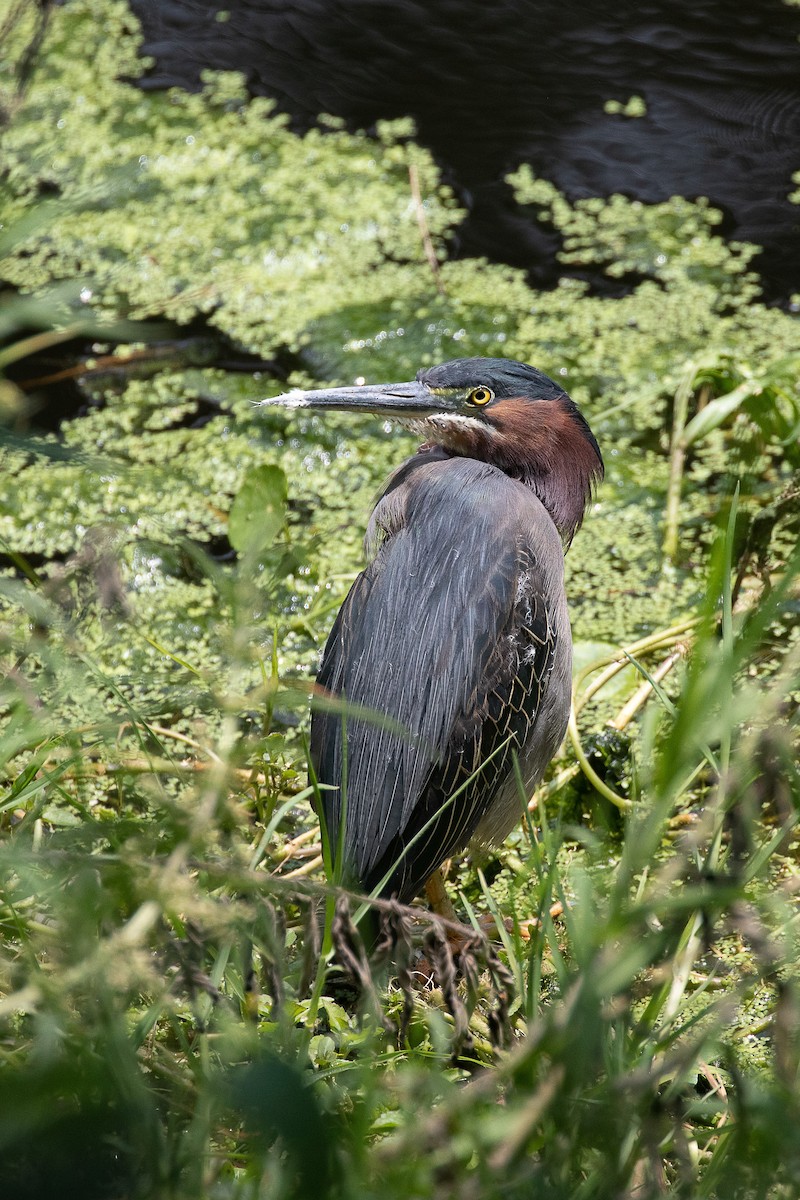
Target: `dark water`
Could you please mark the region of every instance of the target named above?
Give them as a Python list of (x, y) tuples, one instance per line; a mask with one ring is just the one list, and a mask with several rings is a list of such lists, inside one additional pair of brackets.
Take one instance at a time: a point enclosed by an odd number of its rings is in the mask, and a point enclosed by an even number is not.
[[(132, 0), (146, 32), (145, 51), (157, 60), (144, 86), (196, 86), (204, 67), (243, 70), (253, 93), (274, 96), (299, 128), (307, 127), (320, 111), (336, 114), (355, 126), (369, 126), (377, 119), (410, 114), (470, 212), (459, 250), (525, 266), (537, 283), (554, 280), (557, 237), (516, 206), (502, 176), (523, 160), (573, 198), (620, 192), (651, 202), (677, 195), (706, 195), (726, 214), (725, 235), (756, 242), (765, 248), (757, 264), (772, 297), (784, 298), (800, 286), (800, 208), (789, 203), (793, 172), (800, 168), (800, 9), (772, 0), (740, 6), (719, 0), (655, 0), (612, 4), (511, 0), (488, 4), (472, 0), (353, 0), (303, 0), (290, 4), (256, 0)], [(646, 115), (634, 118), (604, 112), (605, 101), (627, 102), (634, 94), (646, 101)]]

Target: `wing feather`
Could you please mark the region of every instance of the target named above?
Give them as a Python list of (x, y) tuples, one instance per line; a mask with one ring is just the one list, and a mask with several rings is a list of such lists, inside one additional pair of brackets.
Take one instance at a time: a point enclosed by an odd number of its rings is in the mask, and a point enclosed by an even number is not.
[[(380, 503), (374, 516), (385, 537), (373, 560), (357, 578), (336, 620), (324, 652), (318, 683), (331, 693), (391, 719), (391, 725), (348, 714), (346, 721), (347, 753), (345, 855), (352, 880), (369, 890), (378, 884), (414, 836), (419, 838), (384, 890), (410, 899), (435, 867), (469, 840), (511, 769), (510, 747), (522, 748), (536, 720), (557, 650), (553, 612), (561, 598), (562, 551), (555, 528), (534, 494), (489, 465), (465, 458), (427, 461), (421, 456), (403, 467), (403, 483), (391, 489), (390, 505), (382, 518)], [(312, 716), (312, 753), (319, 779), (334, 789), (323, 793), (326, 822), (334, 844), (342, 812), (342, 716), (319, 710)], [(471, 774), (507, 740), (508, 745), (466, 786)], [(409, 735), (400, 736), (397, 722)]]

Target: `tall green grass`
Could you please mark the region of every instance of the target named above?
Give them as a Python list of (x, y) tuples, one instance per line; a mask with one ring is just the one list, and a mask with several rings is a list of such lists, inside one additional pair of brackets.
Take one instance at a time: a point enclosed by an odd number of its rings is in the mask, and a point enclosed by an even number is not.
[[(309, 792), (298, 778), (265, 770), (273, 729), (240, 736), (234, 657), (228, 695), (216, 693), (216, 716), (193, 741), (157, 725), (94, 662), (63, 598), (32, 576), (3, 584), (5, 608), (25, 611), (29, 632), (5, 637), (0, 957), (0, 1194), (12, 1197), (77, 1196), (270, 1197), (319, 1196), (789, 1197), (798, 1187), (797, 820), (800, 789), (794, 752), (798, 651), (775, 656), (767, 683), (759, 673), (770, 631), (797, 594), (798, 556), (754, 606), (733, 608), (735, 509), (712, 558), (705, 606), (678, 696), (653, 700), (645, 713), (636, 792), (621, 837), (570, 824), (552, 796), (532, 815), (528, 867), (517, 905), (501, 902), (475, 875), (464, 908), (496, 911), (501, 951), (514, 979), (511, 1045), (498, 1052), (488, 1032), (497, 989), (480, 969), (473, 982), (471, 1048), (453, 1063), (454, 1015), (436, 984), (413, 995), (413, 1012), (399, 1020), (406, 998), (385, 972), (375, 976), (374, 1004), (361, 1005), (318, 940), (319, 907), (330, 894), (318, 869), (305, 876)], [(261, 700), (280, 705), (285, 692), (267, 663)], [(82, 709), (80, 723), (64, 719), (70, 695)], [(231, 629), (231, 646), (247, 644), (241, 629)]]

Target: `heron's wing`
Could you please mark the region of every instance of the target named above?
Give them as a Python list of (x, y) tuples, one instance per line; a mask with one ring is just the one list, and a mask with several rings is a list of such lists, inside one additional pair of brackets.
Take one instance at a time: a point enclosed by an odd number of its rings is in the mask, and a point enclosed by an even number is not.
[(327, 824), (334, 840), (345, 808), (345, 854), (354, 876), (365, 888), (377, 885), (414, 835), (421, 834), (389, 888), (409, 897), (439, 862), (465, 843), (495, 796), (501, 772), (509, 770), (508, 753), (502, 753), (449, 805), (450, 796), (506, 738), (521, 746), (535, 717), (552, 663), (555, 636), (547, 600), (561, 580), (561, 547), (556, 533), (535, 496), (491, 467), (467, 458), (421, 464), (390, 496), (391, 507), (384, 516), (385, 543), (351, 589), (328, 640), (317, 682), (331, 693), (389, 718), (390, 725), (359, 716), (346, 718), (346, 786), (343, 790), (342, 716), (318, 710), (312, 719), (312, 750), (319, 779), (335, 788), (323, 794)]

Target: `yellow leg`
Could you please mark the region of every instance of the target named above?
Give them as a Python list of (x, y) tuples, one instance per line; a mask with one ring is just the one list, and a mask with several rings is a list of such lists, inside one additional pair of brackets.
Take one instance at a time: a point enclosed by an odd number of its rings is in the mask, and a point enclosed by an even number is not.
[(443, 876), (440, 868), (437, 868), (429, 878), (425, 886), (426, 896), (433, 911), (439, 915), (449, 920), (456, 921), (457, 917), (451, 901), (445, 889)]

